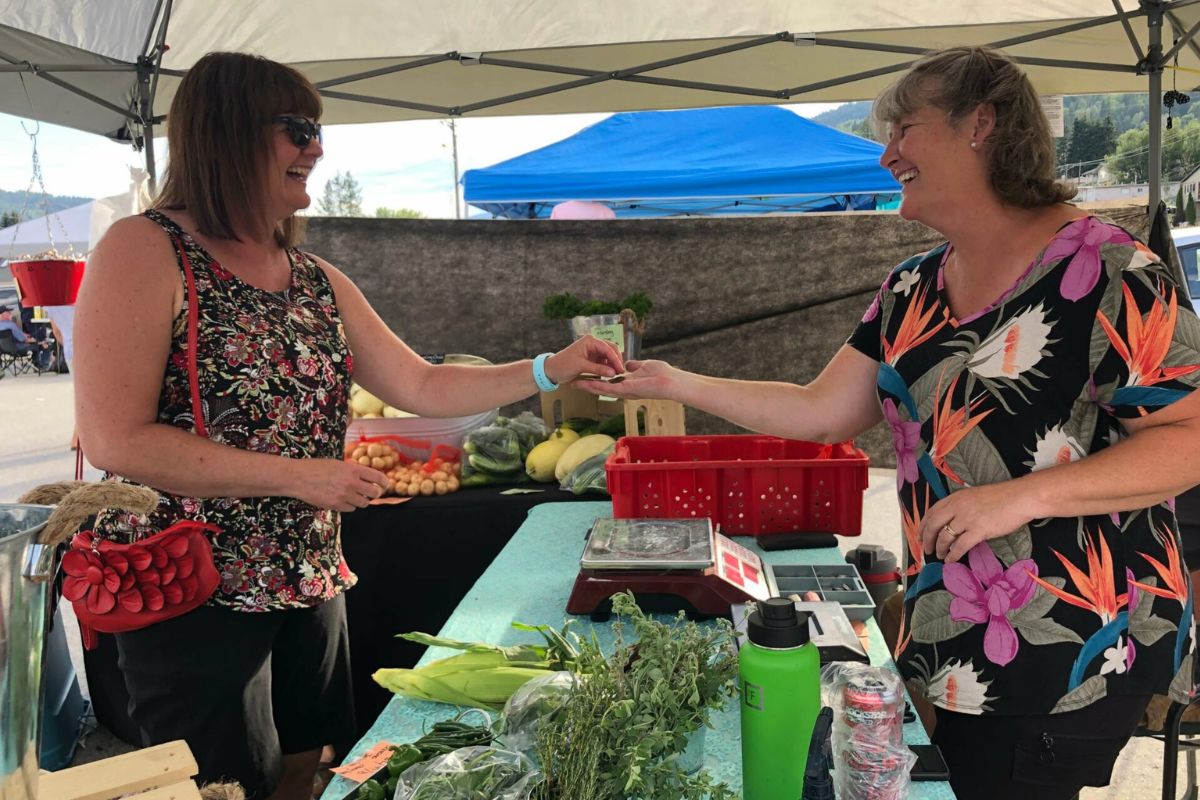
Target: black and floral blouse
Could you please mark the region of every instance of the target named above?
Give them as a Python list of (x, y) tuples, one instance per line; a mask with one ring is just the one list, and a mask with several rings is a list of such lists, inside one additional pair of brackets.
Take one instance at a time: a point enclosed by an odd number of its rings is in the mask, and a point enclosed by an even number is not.
[(909, 559), (904, 621), (896, 657), (910, 688), (946, 710), (970, 714), (1044, 714), (1076, 710), (1108, 695), (1164, 693), (1183, 699), (1191, 692), (1193, 639), (1191, 587), (1172, 504), (1097, 516), (1037, 519), (1006, 536), (981, 543), (954, 565), (923, 558), (918, 532), (922, 517), (935, 502), (962, 488), (999, 482), (1083, 458), (1125, 438), (1119, 419), (1145, 415), (1184, 397), (1200, 383), (1200, 321), (1160, 260), (1121, 228), (1087, 216), (1063, 227), (999, 302), (966, 319), (955, 319), (944, 295), (943, 267), (951, 249), (945, 244), (901, 263), (888, 278), (848, 343), (879, 362), (876, 387), (897, 454), (897, 487)]
[[(295, 249), (287, 250), (293, 277), (285, 292), (271, 292), (247, 284), (228, 271), (165, 215), (153, 210), (145, 213), (186, 249), (198, 295), (197, 371), (208, 438), (227, 446), (291, 458), (341, 458), (348, 417), (347, 401), (353, 363), (328, 276), (311, 257)], [(214, 561), (222, 580), (209, 603), (251, 613), (312, 606), (336, 596), (357, 581), (341, 554), (340, 514), (285, 496), (194, 498), (161, 493), (160, 507), (145, 518), (111, 510), (100, 513), (96, 534), (124, 542), (146, 537), (183, 518), (209, 522), (221, 528), (212, 540)], [(159, 400), (157, 422), (193, 431), (194, 424), (187, 368), (187, 294), (174, 323), (171, 348)]]

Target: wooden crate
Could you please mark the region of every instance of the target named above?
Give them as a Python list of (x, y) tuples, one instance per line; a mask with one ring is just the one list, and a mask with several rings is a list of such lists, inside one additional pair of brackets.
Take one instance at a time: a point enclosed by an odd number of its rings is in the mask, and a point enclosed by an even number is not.
[(552, 430), (560, 425), (566, 419), (582, 417), (597, 420), (603, 420), (623, 413), (623, 401), (619, 399), (605, 400), (598, 396), (570, 386), (562, 386), (553, 392), (544, 392), (540, 394), (542, 417), (548, 429)]
[(83, 765), (41, 774), (39, 779), (38, 800), (158, 800), (201, 800), (200, 792), (192, 778), (199, 772), (196, 762), (185, 741), (174, 741)]

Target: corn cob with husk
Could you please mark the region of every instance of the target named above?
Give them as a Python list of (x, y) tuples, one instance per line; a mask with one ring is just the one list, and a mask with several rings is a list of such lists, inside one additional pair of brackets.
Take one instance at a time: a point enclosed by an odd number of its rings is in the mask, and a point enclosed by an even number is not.
[(541, 633), (546, 641), (545, 645), (524, 644), (505, 647), (486, 643), (464, 642), (417, 632), (402, 634), (398, 637), (429, 646), (456, 649), (464, 652), (412, 669), (379, 669), (371, 676), (380, 685), (392, 692), (419, 699), (500, 711), (509, 697), (527, 681), (557, 670), (586, 670), (586, 665), (577, 664), (579, 653), (573, 643), (575, 635), (566, 627), (560, 632), (546, 626), (531, 626), (514, 622), (514, 627), (521, 630)]

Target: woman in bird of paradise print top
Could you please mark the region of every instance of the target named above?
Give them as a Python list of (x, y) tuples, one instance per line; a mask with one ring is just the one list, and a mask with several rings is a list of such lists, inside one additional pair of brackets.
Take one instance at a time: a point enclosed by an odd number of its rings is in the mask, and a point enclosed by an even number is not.
[(891, 427), (897, 458), (897, 487), (910, 560), (905, 620), (895, 655), (911, 690), (936, 706), (936, 731), (959, 798), (1071, 798), (1083, 785), (1105, 785), (1115, 760), (1154, 692), (1186, 697), (1192, 688), (1192, 601), (1170, 498), (1200, 480), (1200, 357), (1200, 323), (1160, 260), (1127, 232), (1065, 203), (1074, 192), (1054, 179), (1054, 146), (1035, 91), (1009, 58), (987, 48), (956, 48), (927, 55), (876, 101), (874, 115), (889, 139), (881, 161), (903, 185), (902, 215), (946, 234), (948, 242), (893, 269), (848, 342), (809, 385), (738, 381), (691, 374), (657, 361), (631, 362), (623, 384), (588, 387), (611, 394), (673, 398), (761, 432), (834, 442), (856, 436), (883, 419)]

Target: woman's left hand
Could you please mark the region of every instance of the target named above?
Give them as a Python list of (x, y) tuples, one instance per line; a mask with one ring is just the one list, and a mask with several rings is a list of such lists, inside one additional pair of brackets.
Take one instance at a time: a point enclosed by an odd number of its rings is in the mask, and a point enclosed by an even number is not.
[(553, 382), (561, 385), (576, 380), (582, 373), (610, 377), (624, 372), (624, 363), (620, 353), (614, 345), (589, 335), (585, 335), (547, 359), (545, 365), (547, 376)]
[(1032, 520), (1032, 516), (1022, 510), (1030, 506), (1026, 498), (1022, 498), (1018, 480), (1009, 480), (1004, 482), (959, 490), (933, 505), (921, 520), (920, 535), (925, 555), (935, 554), (947, 563), (953, 563), (963, 558), (974, 547), (985, 540), (1007, 536)]

